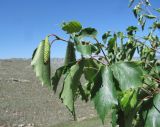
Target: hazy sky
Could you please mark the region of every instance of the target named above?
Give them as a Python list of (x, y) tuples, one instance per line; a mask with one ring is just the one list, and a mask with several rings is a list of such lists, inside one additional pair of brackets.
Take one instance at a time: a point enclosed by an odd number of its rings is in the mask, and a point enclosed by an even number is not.
[[(84, 28), (89, 26), (96, 28), (99, 32), (98, 37), (99, 35), (99, 39), (103, 33), (109, 30), (116, 31), (124, 31), (128, 25), (137, 25), (137, 22), (132, 13), (131, 8), (128, 8), (128, 0), (0, 0), (0, 58), (30, 58), (34, 49), (35, 49), (41, 40), (45, 38), (45, 36), (52, 33), (56, 34), (60, 36), (65, 36), (64, 32), (60, 29), (59, 25), (64, 21), (76, 20), (81, 22)], [(65, 53), (65, 44), (60, 42), (56, 42), (52, 48), (52, 57), (63, 57)], [(155, 0), (155, 4), (159, 3), (160, 4), (159, 0)]]

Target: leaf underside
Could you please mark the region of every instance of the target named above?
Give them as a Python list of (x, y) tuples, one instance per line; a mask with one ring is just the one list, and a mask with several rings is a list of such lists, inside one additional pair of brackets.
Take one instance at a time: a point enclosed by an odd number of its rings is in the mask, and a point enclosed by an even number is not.
[(45, 64), (44, 57), (45, 41), (44, 39), (39, 45), (35, 53), (31, 62), (31, 65), (36, 73), (36, 75), (42, 83), (43, 86), (44, 84), (50, 87), (51, 86), (50, 75), (50, 55), (48, 55), (48, 62), (46, 63)]
[(74, 98), (78, 87), (80, 84), (80, 78), (82, 74), (82, 68), (84, 67), (77, 63), (71, 67), (67, 73), (66, 77), (65, 77), (62, 91), (60, 97), (62, 101), (66, 106), (69, 110), (70, 111), (73, 113), (75, 112), (74, 109), (74, 104), (75, 98)]

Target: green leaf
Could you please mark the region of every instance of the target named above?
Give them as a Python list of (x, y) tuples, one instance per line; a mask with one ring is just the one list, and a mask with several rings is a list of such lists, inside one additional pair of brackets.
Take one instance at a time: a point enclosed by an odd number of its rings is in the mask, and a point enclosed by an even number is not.
[(143, 16), (149, 19), (153, 19), (158, 18), (156, 16), (152, 15), (148, 15), (144, 14)]
[(137, 18), (140, 14), (141, 9), (141, 5), (139, 4), (135, 6), (133, 10), (134, 16)]
[(158, 73), (157, 79), (158, 77), (159, 79), (160, 77), (159, 77), (158, 76), (160, 76), (160, 69), (160, 65), (156, 65), (156, 66), (152, 68), (152, 70), (153, 68), (152, 73), (154, 73), (156, 76)]
[(112, 109), (112, 119), (111, 124), (112, 122), (112, 127), (117, 127), (117, 122), (118, 118), (117, 109)]
[(76, 50), (81, 53), (81, 54), (85, 56), (86, 55), (90, 55), (98, 50), (95, 48), (95, 46), (90, 43), (86, 42), (81, 42), (83, 43), (78, 43), (76, 46)]
[[(138, 110), (138, 106), (137, 105), (138, 101), (137, 94), (138, 90), (132, 89), (130, 89), (126, 91), (123, 93), (123, 96), (120, 101), (121, 109), (124, 115), (124, 118), (122, 117), (124, 121), (124, 125), (122, 126), (127, 127), (133, 127), (133, 122), (135, 118), (135, 116)], [(117, 116), (120, 117), (122, 116)]]
[(106, 32), (104, 35), (103, 33), (102, 39), (104, 43), (105, 45), (106, 43), (106, 42), (108, 38), (108, 37), (112, 36), (110, 35), (110, 31)]
[(33, 52), (32, 57), (32, 61), (34, 57), (37, 50), (37, 47)]
[(129, 39), (128, 42), (123, 46), (125, 46), (125, 50), (124, 50), (126, 54), (126, 56), (128, 61), (132, 60), (134, 53), (135, 55), (136, 47), (136, 43), (132, 40)]
[(91, 37), (95, 38), (97, 34), (97, 30), (94, 28), (92, 28), (88, 27), (90, 28), (85, 28), (80, 31), (79, 36), (84, 37)]
[(58, 68), (55, 73), (55, 74), (52, 78), (52, 82), (53, 90), (56, 92), (59, 81), (62, 75), (65, 68), (65, 66), (61, 66), (63, 67)]
[(133, 9), (133, 13), (135, 17), (136, 19), (138, 14), (137, 8), (135, 8)]
[(71, 67), (72, 66), (76, 63), (76, 62), (77, 61), (73, 62), (67, 65), (63, 66), (62, 66), (56, 70), (55, 74), (54, 75), (51, 79), (52, 80), (52, 84), (54, 92), (56, 92), (59, 81), (62, 75), (65, 75)]
[(81, 53), (83, 55), (91, 55), (92, 53), (91, 49), (91, 45), (89, 44), (84, 44), (80, 43), (76, 45), (76, 47), (77, 51)]
[(83, 92), (81, 88), (81, 92), (80, 90), (82, 98), (84, 98), (84, 94), (82, 93), (85, 93), (85, 98), (86, 98), (88, 99), (84, 99), (87, 100), (89, 99), (87, 98), (91, 95), (91, 99), (95, 94), (97, 90), (98, 91), (100, 87), (101, 86), (97, 85), (97, 81), (98, 83), (101, 82), (101, 77), (99, 76), (99, 72), (102, 65), (99, 61), (98, 61), (94, 59), (90, 58), (88, 59), (83, 59), (84, 68), (83, 69), (83, 73), (86, 80), (86, 82), (83, 86)]
[(86, 82), (83, 86), (82, 84), (82, 89), (80, 86), (80, 93), (82, 97), (83, 100), (88, 101), (89, 99), (89, 97), (91, 94), (92, 89), (94, 85), (94, 79), (97, 78), (98, 73), (102, 65), (96, 60), (90, 58), (88, 59), (83, 59), (84, 68), (83, 69), (83, 73), (86, 80)]
[(103, 65), (99, 65), (99, 69), (95, 76), (94, 78), (93, 76), (93, 82), (90, 82), (87, 84), (91, 86), (90, 89), (91, 87), (90, 91), (91, 99), (94, 98), (96, 94), (102, 86), (102, 81), (101, 68)]
[(153, 9), (156, 10), (158, 12), (160, 12), (160, 8), (156, 8), (158, 9)]
[(154, 28), (156, 28), (160, 29), (160, 22), (155, 22), (153, 25)]
[(95, 68), (91, 66), (86, 67), (84, 69), (84, 73), (85, 79), (91, 82), (93, 82), (94, 79), (98, 71), (98, 68)]
[(133, 91), (131, 90), (127, 90), (126, 92), (125, 90), (125, 94), (124, 92), (122, 99), (121, 97), (120, 103), (123, 109), (125, 109), (128, 105), (128, 104), (130, 101), (131, 97), (133, 93)]
[(67, 44), (67, 48), (65, 58), (64, 65), (67, 65), (71, 63), (76, 61), (76, 56), (75, 51), (74, 44), (70, 42), (70, 43)]
[(83, 64), (79, 63), (77, 63), (71, 67), (66, 76), (64, 80), (63, 88), (61, 92), (60, 99), (61, 97), (62, 101), (66, 106), (69, 110), (70, 111), (74, 114), (75, 113), (74, 108), (75, 95), (77, 91), (77, 89), (80, 84), (80, 78), (83, 72)]
[(123, 93), (123, 97), (121, 98), (120, 103), (123, 109), (127, 111), (129, 107), (130, 108), (134, 108), (137, 103), (137, 94), (136, 90), (128, 89), (130, 90), (128, 90)]
[(139, 29), (138, 28), (134, 26), (130, 26), (126, 29), (128, 34), (129, 35), (133, 35), (133, 32), (135, 32)]
[(117, 36), (122, 39), (124, 38), (124, 36), (123, 32), (117, 32)]
[(112, 72), (110, 68), (106, 66), (107, 67), (102, 67), (101, 73), (102, 79), (102, 83), (101, 87), (102, 86), (96, 94), (94, 98), (93, 99), (95, 106), (96, 109), (98, 114), (99, 114), (99, 116), (103, 123), (104, 123), (105, 118), (106, 114), (110, 112), (113, 106), (118, 104), (117, 99), (116, 90), (115, 85), (113, 81), (113, 76)]
[(50, 75), (50, 56), (49, 58), (49, 62), (45, 63), (44, 58), (45, 41), (46, 40), (43, 40), (39, 45), (36, 52), (35, 53), (35, 54), (31, 62), (31, 64), (33, 68), (36, 73), (36, 75), (40, 80), (42, 82), (42, 86), (44, 84), (48, 86), (51, 86)]
[(114, 76), (117, 80), (119, 83), (121, 90), (125, 91), (126, 90), (130, 89), (131, 88), (136, 88), (140, 86), (142, 86), (143, 72), (139, 65), (133, 62), (118, 62), (120, 63), (116, 63), (112, 65), (112, 69)]
[(110, 52), (114, 53), (114, 49), (116, 46), (116, 38), (114, 36), (113, 38), (109, 38), (111, 39), (109, 40), (107, 45), (108, 49), (108, 53), (112, 53)]
[(88, 102), (90, 93), (88, 89), (86, 88), (86, 84), (88, 83), (84, 84), (84, 86), (80, 85), (78, 86), (79, 92), (80, 96), (81, 94), (81, 99), (84, 100), (86, 101), (84, 102)]
[(90, 82), (94, 82), (93, 81), (99, 70), (101, 66), (101, 65), (102, 64), (98, 63), (99, 62), (93, 59), (86, 59), (84, 62), (84, 68), (83, 72), (86, 80)]
[(137, 102), (137, 91), (134, 90), (132, 94), (132, 99), (131, 97), (130, 104), (131, 108), (134, 108), (136, 106)]
[(151, 6), (150, 2), (148, 1), (150, 0), (145, 0), (145, 2), (147, 6)]
[[(150, 109), (147, 115), (146, 122), (145, 121), (145, 126), (143, 127), (160, 127), (160, 94), (158, 94), (154, 97), (153, 102), (154, 106)], [(144, 119), (146, 115), (144, 113)]]
[(82, 28), (82, 26), (79, 22), (75, 21), (71, 21), (67, 23), (63, 23), (62, 25), (62, 29), (68, 33), (69, 34), (75, 33), (80, 31)]
[(142, 30), (143, 32), (146, 22), (146, 20), (144, 20), (141, 25)]

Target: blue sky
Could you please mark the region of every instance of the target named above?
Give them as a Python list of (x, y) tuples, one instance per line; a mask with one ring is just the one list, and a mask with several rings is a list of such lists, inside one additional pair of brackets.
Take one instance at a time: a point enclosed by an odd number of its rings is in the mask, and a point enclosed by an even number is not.
[[(88, 26), (96, 28), (99, 32), (99, 37), (105, 32), (109, 30), (116, 31), (125, 31), (126, 27), (132, 25), (136, 25), (137, 22), (132, 13), (131, 8), (128, 8), (128, 0), (69, 0), (0, 0), (0, 59), (12, 58), (31, 58), (33, 50), (35, 49), (41, 40), (45, 38), (46, 35), (53, 33), (58, 35), (67, 37), (64, 33), (60, 28), (60, 24), (64, 21), (68, 21), (75, 20), (80, 21), (84, 27), (88, 27)], [(66, 44), (60, 42), (56, 42), (52, 48), (52, 57), (64, 57)]]

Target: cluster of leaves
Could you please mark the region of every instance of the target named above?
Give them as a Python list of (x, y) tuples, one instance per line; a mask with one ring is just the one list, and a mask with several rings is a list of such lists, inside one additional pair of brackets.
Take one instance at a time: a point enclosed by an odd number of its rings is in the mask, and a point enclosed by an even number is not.
[[(68, 40), (63, 39), (58, 36), (53, 34), (48, 36), (43, 40), (35, 51), (34, 51), (31, 64), (42, 83), (50, 87), (56, 92), (59, 81), (62, 76), (64, 77), (63, 85), (59, 94), (60, 99), (73, 115), (75, 119), (76, 117), (74, 103), (78, 97), (87, 102), (89, 101), (93, 101), (96, 110), (103, 123), (104, 123), (106, 115), (110, 113), (112, 114), (111, 122), (113, 127), (119, 126), (120, 127), (160, 127), (160, 66), (156, 57), (160, 43), (159, 38), (154, 32), (155, 28), (152, 27), (152, 31), (146, 36), (140, 38), (136, 36), (138, 28), (134, 26), (127, 27), (125, 34), (121, 32), (113, 33), (109, 31), (102, 35), (102, 42), (100, 43), (97, 38), (98, 33), (96, 29), (91, 27), (85, 28), (77, 21), (62, 23), (62, 30), (66, 32), (69, 36)], [(63, 41), (67, 43), (67, 47), (64, 65), (57, 69), (53, 77), (50, 74), (50, 50), (52, 43), (57, 40)], [(141, 16), (141, 10), (135, 10), (136, 7), (141, 5), (138, 4), (133, 10), (137, 17)], [(135, 53), (139, 54), (141, 60), (135, 60), (133, 57)], [(54, 36), (55, 38), (50, 44), (49, 40), (49, 36)], [(76, 58), (76, 52), (81, 53), (81, 58)], [(153, 19), (150, 14), (149, 16), (143, 14), (146, 18)], [(149, 1), (145, 0), (146, 6), (150, 6)], [(85, 79), (85, 83), (80, 82), (83, 76)], [(131, 0), (131, 5), (135, 1)], [(142, 25), (143, 29), (146, 25)]]
[[(153, 8), (153, 9), (151, 8), (151, 4), (149, 0), (139, 0), (139, 1), (135, 6), (133, 10), (134, 16), (138, 19), (138, 23), (142, 26), (141, 27), (143, 31), (147, 20), (147, 19), (152, 20), (154, 20), (154, 22), (152, 26), (150, 28), (154, 30), (158, 28), (159, 30), (160, 26), (160, 21), (158, 17), (150, 11), (152, 10), (154, 11), (159, 13), (160, 12), (160, 8)], [(129, 8), (130, 7), (133, 5), (133, 4), (135, 0), (130, 0)]]

